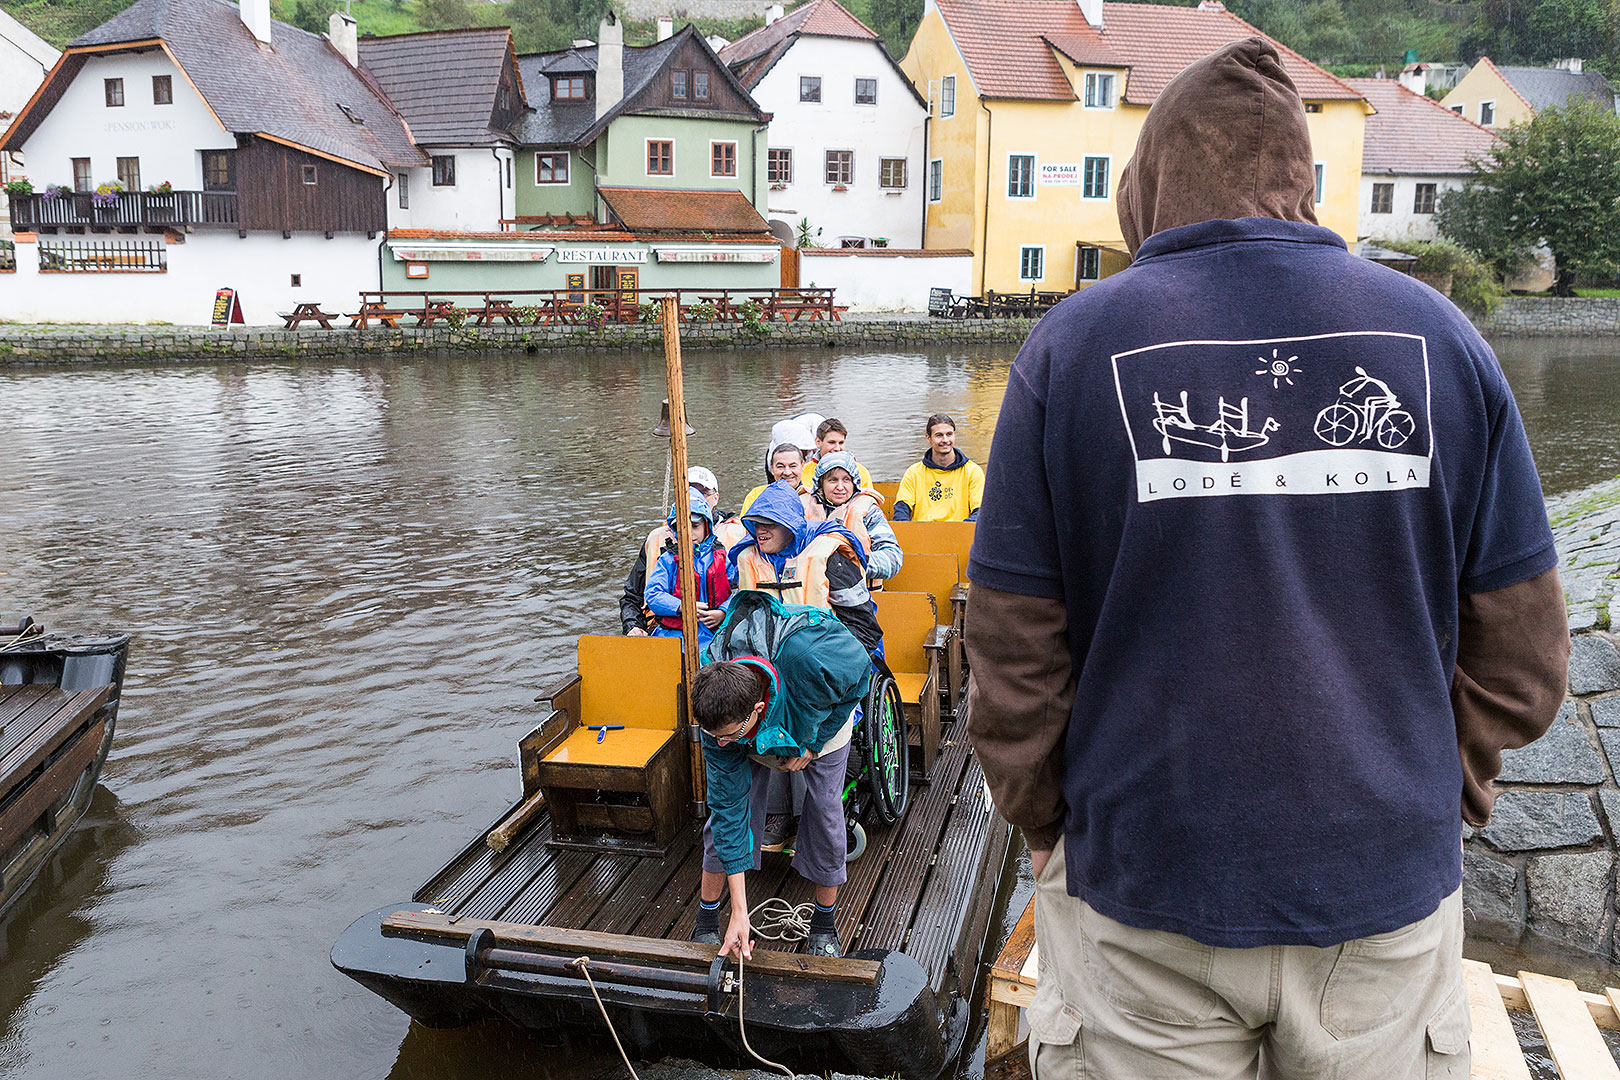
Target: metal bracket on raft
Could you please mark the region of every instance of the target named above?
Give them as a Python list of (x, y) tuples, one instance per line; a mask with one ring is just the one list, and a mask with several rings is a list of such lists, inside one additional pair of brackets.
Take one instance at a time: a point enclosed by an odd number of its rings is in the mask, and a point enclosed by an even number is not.
[(726, 957), (717, 954), (711, 963), (708, 971), (706, 993), (708, 1011), (712, 1013), (723, 1012), (725, 995), (734, 993), (736, 988), (735, 974), (726, 967)]
[(494, 944), (495, 936), (488, 927), (479, 927), (472, 932), (467, 941), (465, 952), (465, 974), (467, 983), (476, 983), (478, 972), (482, 964), (482, 953)]

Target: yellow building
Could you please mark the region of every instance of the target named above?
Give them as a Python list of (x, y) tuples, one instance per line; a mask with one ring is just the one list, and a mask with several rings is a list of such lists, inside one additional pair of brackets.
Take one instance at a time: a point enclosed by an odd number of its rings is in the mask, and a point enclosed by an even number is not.
[(1581, 60), (1563, 60), (1551, 67), (1498, 66), (1487, 57), (1483, 57), (1440, 101), (1443, 106), (1485, 127), (1499, 129), (1514, 123), (1529, 121), (1541, 109), (1551, 106), (1561, 106), (1572, 100), (1585, 98), (1610, 111), (1615, 109), (1615, 90), (1601, 74), (1583, 72)]
[[(1074, 0), (926, 0), (924, 15), (902, 67), (930, 104), (925, 247), (972, 249), (977, 292), (1059, 291), (1088, 285), (1130, 263), (1113, 202), (1117, 178), (1130, 159), (1149, 108), (1163, 87), (1189, 63), (1233, 41), (1260, 34), (1214, 0), (1205, 0), (1197, 8)], [(1279, 45), (1285, 68), (1303, 95), (1317, 161), (1317, 218), (1352, 244), (1356, 238), (1364, 121), (1371, 108), (1352, 87)]]

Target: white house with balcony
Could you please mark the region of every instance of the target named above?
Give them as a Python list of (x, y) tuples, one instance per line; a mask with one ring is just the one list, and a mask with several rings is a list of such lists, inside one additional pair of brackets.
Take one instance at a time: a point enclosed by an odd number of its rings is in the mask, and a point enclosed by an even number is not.
[(767, 11), (767, 25), (728, 45), (719, 55), (770, 117), (767, 175), (770, 191), (767, 217), (776, 236), (793, 245), (804, 221), (813, 242), (823, 247), (869, 247), (922, 248), (923, 237), (927, 106), (875, 33), (834, 0), (811, 0), (785, 15), (778, 6)]
[[(4, 128), (27, 103), (55, 64), (61, 53), (3, 10), (0, 10), (0, 129)], [(21, 154), (0, 152), (0, 188), (13, 179), (26, 176), (26, 164)], [(0, 237), (9, 235), (10, 229), (5, 199), (0, 198)], [(8, 263), (10, 255), (0, 255)]]
[[(395, 171), (429, 165), (397, 113), (358, 69), (351, 22), (334, 16), (333, 36), (312, 34), (270, 19), (268, 0), (141, 0), (69, 45), (39, 92), (18, 114), (0, 141), (0, 152), (24, 152), (34, 193), (8, 198), (16, 235), (15, 268), (0, 274), (0, 310), (20, 320), (206, 323), (218, 288), (236, 289), (247, 322), (265, 324), (302, 301), (351, 310), (361, 289), (375, 288), (386, 222), (386, 187)], [(95, 289), (86, 290), (81, 274), (94, 274)]]

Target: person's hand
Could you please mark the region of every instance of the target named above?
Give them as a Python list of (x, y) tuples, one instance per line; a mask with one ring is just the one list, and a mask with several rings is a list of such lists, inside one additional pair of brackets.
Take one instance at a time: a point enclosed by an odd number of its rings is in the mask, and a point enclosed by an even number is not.
[(641, 627), (637, 626), (632, 628), (626, 632), (626, 636), (631, 637), (644, 637), (648, 636), (647, 631)]
[(726, 933), (719, 951), (720, 957), (728, 956), (735, 947), (740, 958), (751, 960), (751, 928), (746, 908), (733, 908)]
[(1033, 849), (1029, 851), (1033, 873), (1036, 879), (1040, 878), (1052, 854), (1052, 849)]
[(807, 752), (800, 756), (789, 760), (784, 763), (784, 767), (787, 771), (796, 772), (805, 769), (815, 756), (812, 752)]
[(697, 605), (697, 617), (702, 624), (711, 629), (718, 628), (725, 616), (725, 609), (713, 607), (700, 602)]

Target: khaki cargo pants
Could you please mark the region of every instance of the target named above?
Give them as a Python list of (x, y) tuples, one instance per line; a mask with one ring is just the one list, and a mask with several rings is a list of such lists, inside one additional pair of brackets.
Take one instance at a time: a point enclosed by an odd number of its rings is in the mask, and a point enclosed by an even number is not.
[(1061, 841), (1037, 882), (1038, 991), (1029, 1010), (1031, 1068), (1037, 1080), (1405, 1080), (1442, 1077), (1468, 1080), (1470, 1063), (1467, 995), (1461, 971), (1462, 913), (1460, 890), (1443, 901), (1435, 913), (1406, 927), (1333, 947), (1279, 946), (1239, 949), (1211, 947), (1173, 933), (1135, 929), (1108, 918), (1067, 893)]

